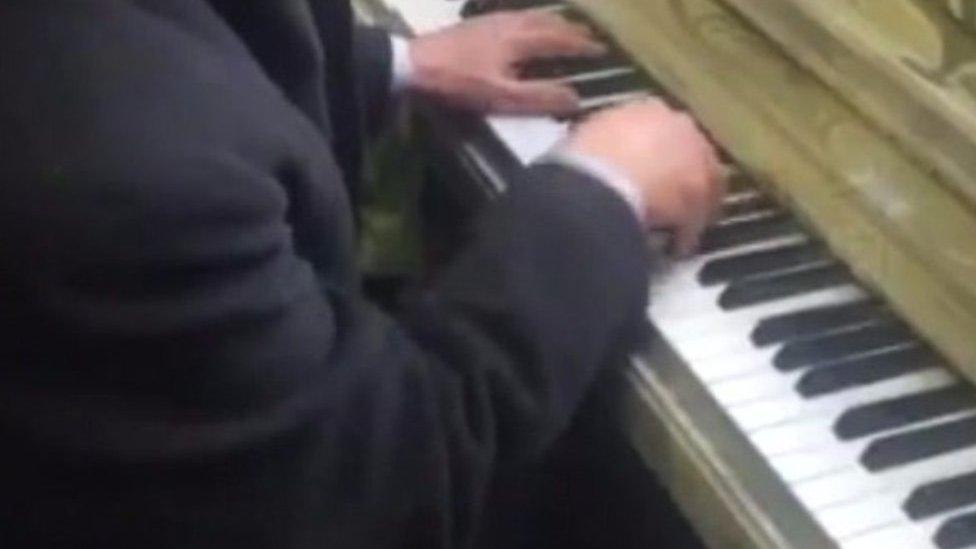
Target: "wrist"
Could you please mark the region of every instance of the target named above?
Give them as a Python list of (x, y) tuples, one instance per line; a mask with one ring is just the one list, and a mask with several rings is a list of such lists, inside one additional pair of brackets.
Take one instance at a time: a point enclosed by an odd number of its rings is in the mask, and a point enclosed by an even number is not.
[(436, 94), (438, 87), (438, 82), (445, 78), (444, 63), (443, 55), (436, 49), (444, 45), (438, 41), (429, 39), (430, 37), (421, 36), (412, 39), (407, 42), (406, 56), (408, 60), (405, 64), (410, 66), (409, 78), (405, 83), (405, 88), (413, 92)]

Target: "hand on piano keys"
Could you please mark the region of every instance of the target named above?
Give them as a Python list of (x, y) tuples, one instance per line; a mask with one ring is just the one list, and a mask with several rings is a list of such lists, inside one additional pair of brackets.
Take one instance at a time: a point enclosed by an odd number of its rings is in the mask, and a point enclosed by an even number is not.
[(694, 252), (708, 224), (719, 212), (724, 191), (724, 181), (715, 150), (690, 116), (671, 109), (663, 101), (655, 99), (627, 104), (595, 114), (575, 127), (562, 148), (572, 154), (595, 159), (623, 174), (640, 196), (643, 220), (649, 228), (670, 230), (673, 234), (673, 249), (679, 255), (686, 256)]
[(518, 114), (571, 114), (579, 108), (579, 94), (568, 81), (545, 77), (524, 78), (519, 69), (534, 59), (548, 58), (598, 59), (607, 53), (607, 47), (597, 40), (587, 26), (572, 22), (550, 11), (531, 11), (522, 13), (510, 12), (493, 14), (475, 18), (440, 30), (418, 36), (410, 44), (410, 54), (414, 70), (409, 84), (414, 90), (447, 104), (483, 112)]
[[(671, 231), (671, 249), (679, 255), (690, 255), (718, 210), (724, 187), (715, 151), (690, 116), (676, 112), (659, 99), (649, 100), (650, 94), (620, 92), (622, 88), (640, 86), (644, 78), (598, 38), (591, 27), (563, 5), (552, 4), (552, 9), (496, 11), (500, 8), (520, 8), (510, 2), (471, 3), (468, 11), (479, 16), (419, 36), (412, 41), (410, 51), (414, 68), (412, 88), (445, 104), (496, 114), (556, 115), (561, 124), (581, 123), (566, 132), (560, 150), (599, 164), (618, 176), (613, 187), (624, 194), (647, 228)], [(488, 8), (497, 13), (479, 13)]]

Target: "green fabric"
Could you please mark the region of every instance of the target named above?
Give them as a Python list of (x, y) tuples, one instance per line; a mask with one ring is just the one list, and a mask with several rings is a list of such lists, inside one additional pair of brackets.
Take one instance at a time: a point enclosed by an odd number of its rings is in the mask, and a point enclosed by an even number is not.
[(403, 112), (397, 124), (376, 142), (368, 154), (364, 197), (361, 209), (360, 266), (364, 275), (378, 277), (418, 275), (422, 266), (422, 246), (420, 212), (420, 193), (424, 179), (425, 161), (420, 137), (409, 121), (409, 113)]

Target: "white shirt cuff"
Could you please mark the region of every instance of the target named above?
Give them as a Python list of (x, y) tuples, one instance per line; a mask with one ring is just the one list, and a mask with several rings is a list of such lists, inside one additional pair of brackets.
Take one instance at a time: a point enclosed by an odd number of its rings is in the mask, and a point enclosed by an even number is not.
[(394, 94), (402, 91), (409, 85), (413, 78), (415, 70), (410, 54), (410, 47), (409, 40), (403, 37), (395, 35), (390, 35), (392, 56), (392, 67), (391, 90)]
[(616, 168), (599, 159), (586, 155), (557, 148), (539, 159), (537, 163), (553, 163), (565, 166), (590, 176), (618, 194), (625, 201), (642, 225), (647, 226), (649, 222), (645, 218), (644, 200), (638, 188), (629, 177)]

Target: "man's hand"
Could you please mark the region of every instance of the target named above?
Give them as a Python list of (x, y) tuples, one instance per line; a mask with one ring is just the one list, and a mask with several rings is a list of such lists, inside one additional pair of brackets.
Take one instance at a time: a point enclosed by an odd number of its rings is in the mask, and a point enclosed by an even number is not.
[(415, 90), (455, 106), (486, 112), (524, 114), (565, 113), (575, 109), (580, 99), (569, 86), (551, 81), (525, 81), (519, 79), (518, 69), (521, 64), (531, 59), (549, 57), (593, 56), (605, 53), (606, 47), (595, 40), (587, 27), (567, 21), (557, 14), (545, 12), (502, 12), (471, 19), (458, 25), (414, 39), (411, 43), (410, 53), (415, 72), (409, 86)]
[(567, 151), (596, 159), (621, 171), (638, 187), (645, 210), (645, 219), (651, 227), (669, 229), (674, 232), (675, 251), (682, 256), (694, 252), (705, 228), (717, 213), (725, 190), (716, 153), (707, 139), (688, 115), (672, 110), (658, 99), (624, 106), (595, 114), (575, 129), (566, 146)]

